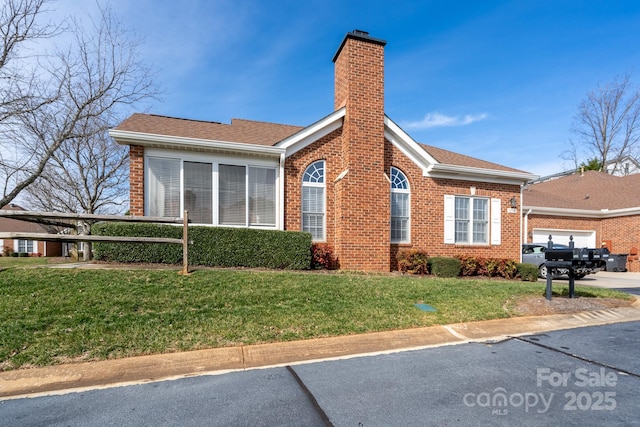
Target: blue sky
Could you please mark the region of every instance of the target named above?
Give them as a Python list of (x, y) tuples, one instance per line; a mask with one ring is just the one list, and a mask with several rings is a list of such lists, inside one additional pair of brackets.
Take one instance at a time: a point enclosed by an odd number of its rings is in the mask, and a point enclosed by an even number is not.
[[(333, 56), (345, 34), (357, 28), (387, 41), (385, 52), (385, 107), (387, 115), (418, 141), (541, 175), (552, 174), (572, 165), (560, 157), (572, 135), (570, 129), (580, 101), (595, 87), (625, 73), (631, 73), (634, 84), (640, 82), (640, 2), (633, 0), (584, 1), (544, 0), (494, 1), (386, 1), (191, 0), (112, 0), (111, 5), (127, 25), (145, 39), (141, 58), (157, 71), (156, 79), (165, 93), (147, 110), (156, 114), (229, 123), (232, 117), (306, 126), (333, 112)], [(89, 2), (65, 0), (57, 4), (60, 11), (94, 7)]]

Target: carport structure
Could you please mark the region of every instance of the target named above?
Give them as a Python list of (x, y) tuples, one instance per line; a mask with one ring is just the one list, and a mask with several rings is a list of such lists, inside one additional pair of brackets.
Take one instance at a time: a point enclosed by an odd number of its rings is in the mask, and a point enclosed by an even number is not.
[(572, 235), (577, 247), (598, 247), (605, 246), (614, 254), (629, 254), (627, 269), (636, 272), (640, 271), (640, 262), (637, 255), (640, 242), (640, 175), (616, 176), (596, 171), (584, 172), (529, 184), (523, 190), (523, 230), (524, 242), (546, 242), (549, 235), (553, 236), (553, 242), (567, 244)]

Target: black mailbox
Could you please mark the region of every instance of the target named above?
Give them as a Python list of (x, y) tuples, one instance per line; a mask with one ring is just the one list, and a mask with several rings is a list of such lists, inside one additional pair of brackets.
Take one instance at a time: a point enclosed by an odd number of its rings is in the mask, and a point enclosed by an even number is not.
[(545, 260), (550, 261), (566, 261), (571, 262), (574, 258), (574, 249), (548, 249), (545, 253)]

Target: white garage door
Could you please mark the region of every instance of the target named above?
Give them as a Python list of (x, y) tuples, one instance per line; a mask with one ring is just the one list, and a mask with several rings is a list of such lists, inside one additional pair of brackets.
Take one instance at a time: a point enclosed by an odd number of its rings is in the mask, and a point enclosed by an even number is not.
[(596, 234), (595, 230), (570, 230), (548, 229), (533, 229), (533, 243), (547, 243), (549, 235), (552, 235), (552, 239), (554, 243), (569, 244), (570, 236), (573, 236), (575, 247), (580, 248), (584, 247), (595, 248), (600, 246), (596, 244)]

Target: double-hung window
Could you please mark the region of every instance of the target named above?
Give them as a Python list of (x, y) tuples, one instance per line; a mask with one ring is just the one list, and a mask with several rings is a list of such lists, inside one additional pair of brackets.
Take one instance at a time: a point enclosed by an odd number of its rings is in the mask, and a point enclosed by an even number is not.
[(325, 239), (325, 162), (321, 160), (313, 163), (307, 167), (303, 175), (302, 190), (302, 231), (311, 233), (313, 240), (320, 241)]
[(484, 197), (464, 196), (445, 196), (445, 243), (476, 245), (500, 244), (501, 225), (500, 199), (492, 199)]
[(20, 239), (19, 241), (18, 239), (18, 252), (21, 253), (33, 253), (33, 241), (29, 240), (24, 240)]
[(488, 199), (482, 198), (455, 197), (455, 243), (480, 244), (488, 244), (488, 220), (489, 214), (488, 210), (489, 206)]
[(410, 192), (408, 182), (406, 176), (398, 169), (392, 166), (390, 180), (391, 178), (391, 243), (409, 243), (410, 198)]

